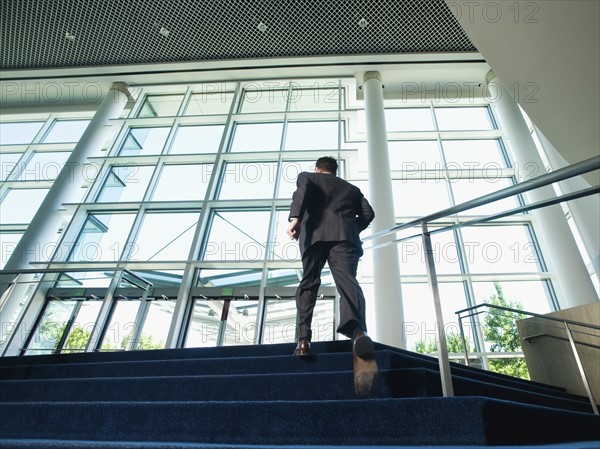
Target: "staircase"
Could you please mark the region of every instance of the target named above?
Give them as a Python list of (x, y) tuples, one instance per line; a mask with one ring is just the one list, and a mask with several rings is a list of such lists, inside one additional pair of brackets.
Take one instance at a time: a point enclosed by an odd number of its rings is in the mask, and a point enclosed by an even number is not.
[(292, 344), (106, 353), (67, 354), (51, 356), (9, 357), (0, 359), (0, 445), (1, 449), (212, 448), (257, 448), (291, 446), (408, 446), (441, 445), (456, 446), (521, 445), (600, 441), (600, 417), (593, 415), (587, 398), (570, 395), (557, 388), (483, 371), (452, 363), (452, 374), (455, 397), (442, 398), (437, 359), (376, 343), (376, 355), (380, 369), (379, 383), (371, 398), (359, 400), (354, 398), (351, 347), (349, 341), (313, 343), (311, 357), (294, 357)]

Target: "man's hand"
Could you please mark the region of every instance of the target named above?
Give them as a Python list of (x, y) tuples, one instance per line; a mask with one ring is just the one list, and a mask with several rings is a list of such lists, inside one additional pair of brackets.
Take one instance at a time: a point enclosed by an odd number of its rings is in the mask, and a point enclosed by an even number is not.
[(301, 230), (301, 224), (299, 220), (297, 219), (292, 219), (288, 227), (287, 232), (288, 236), (293, 240), (298, 240)]

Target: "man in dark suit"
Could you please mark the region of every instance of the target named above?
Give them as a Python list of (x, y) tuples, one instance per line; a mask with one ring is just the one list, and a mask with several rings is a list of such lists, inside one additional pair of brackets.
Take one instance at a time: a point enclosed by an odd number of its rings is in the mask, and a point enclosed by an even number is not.
[(369, 396), (378, 371), (374, 355), (374, 343), (366, 333), (365, 300), (362, 290), (356, 278), (358, 262), (363, 253), (359, 235), (374, 219), (373, 209), (357, 187), (336, 176), (338, 163), (331, 156), (317, 159), (315, 173), (301, 172), (297, 180), (297, 189), (293, 194), (287, 233), (293, 239), (297, 239), (302, 253), (303, 276), (296, 293), (296, 302), (299, 320), (298, 342), (294, 354), (300, 356), (310, 355), (311, 325), (318, 290), (321, 283), (321, 271), (327, 261), (340, 296), (340, 324), (336, 331), (352, 339), (353, 345), (356, 395), (360, 397)]

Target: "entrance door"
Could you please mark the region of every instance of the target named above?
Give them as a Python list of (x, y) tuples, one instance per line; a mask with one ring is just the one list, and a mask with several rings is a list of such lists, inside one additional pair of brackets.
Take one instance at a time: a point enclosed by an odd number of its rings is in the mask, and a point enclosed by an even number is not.
[(75, 297), (67, 298), (48, 298), (41, 317), (38, 321), (35, 331), (31, 336), (26, 345), (26, 349), (22, 352), (26, 355), (35, 355), (80, 352), (85, 352), (95, 323), (103, 301), (99, 298), (92, 299)]

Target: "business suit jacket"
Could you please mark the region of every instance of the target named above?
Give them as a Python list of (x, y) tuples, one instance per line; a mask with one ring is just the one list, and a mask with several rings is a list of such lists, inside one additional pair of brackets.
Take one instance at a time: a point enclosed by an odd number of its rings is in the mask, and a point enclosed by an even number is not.
[(360, 249), (362, 245), (359, 235), (371, 222), (374, 218), (374, 212), (369, 203), (364, 197), (359, 188), (332, 174), (301, 172), (297, 179), (297, 189), (293, 194), (289, 219), (298, 218), (301, 222), (301, 231), (299, 237), (299, 244), (302, 253), (316, 242), (348, 241)]

